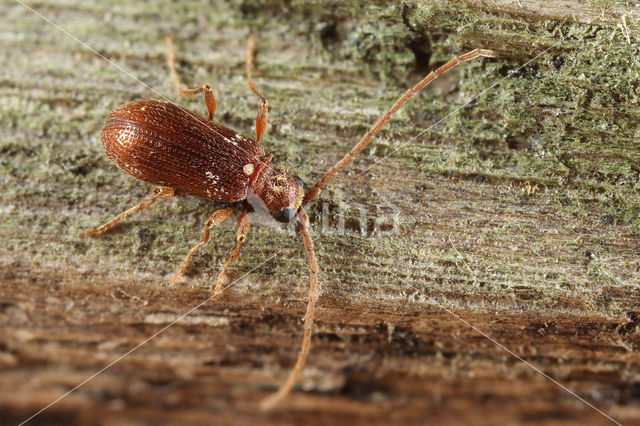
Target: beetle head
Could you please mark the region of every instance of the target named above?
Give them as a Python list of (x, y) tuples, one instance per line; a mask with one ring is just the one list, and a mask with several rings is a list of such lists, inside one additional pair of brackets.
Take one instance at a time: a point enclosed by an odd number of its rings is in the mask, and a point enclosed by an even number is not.
[(296, 218), (296, 214), (302, 204), (304, 196), (304, 184), (300, 178), (292, 174), (285, 168), (277, 169), (269, 165), (264, 167), (259, 171), (260, 175), (253, 183), (252, 190), (266, 208), (277, 221), (284, 223), (288, 223)]

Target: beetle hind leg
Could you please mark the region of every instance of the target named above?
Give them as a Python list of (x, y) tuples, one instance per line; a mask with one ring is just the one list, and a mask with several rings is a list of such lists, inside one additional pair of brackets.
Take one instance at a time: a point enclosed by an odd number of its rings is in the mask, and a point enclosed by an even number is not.
[(105, 232), (112, 228), (120, 221), (126, 218), (137, 211), (150, 206), (159, 198), (165, 200), (172, 198), (176, 195), (174, 190), (172, 188), (159, 186), (155, 188), (150, 197), (145, 199), (135, 206), (119, 214), (118, 216), (107, 223), (97, 228), (82, 234), (83, 237), (87, 237), (96, 234)]

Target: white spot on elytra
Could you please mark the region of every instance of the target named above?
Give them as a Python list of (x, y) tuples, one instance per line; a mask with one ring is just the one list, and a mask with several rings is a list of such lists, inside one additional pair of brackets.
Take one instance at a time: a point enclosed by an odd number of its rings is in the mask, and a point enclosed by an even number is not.
[[(237, 142), (236, 142), (233, 140), (229, 138), (225, 137), (223, 139), (225, 142), (233, 144), (234, 146), (238, 146)], [(237, 136), (233, 136), (234, 139)]]
[(129, 144), (131, 141), (131, 137), (134, 133), (134, 129), (131, 127), (127, 127), (123, 129), (118, 133), (117, 139), (120, 144), (125, 145)]
[(215, 175), (210, 171), (206, 171), (205, 174), (208, 179), (213, 183), (215, 184), (216, 183), (220, 180), (219, 176)]

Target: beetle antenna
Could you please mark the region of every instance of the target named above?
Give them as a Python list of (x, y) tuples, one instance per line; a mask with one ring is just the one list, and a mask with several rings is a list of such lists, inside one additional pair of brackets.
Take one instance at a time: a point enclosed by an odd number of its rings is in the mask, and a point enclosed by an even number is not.
[(309, 229), (309, 220), (305, 211), (301, 207), (298, 211), (298, 217), (300, 224), (300, 231), (302, 235), (310, 269), (310, 284), (309, 289), (308, 302), (304, 319), (304, 331), (303, 338), (298, 358), (295, 365), (291, 371), (287, 380), (276, 392), (263, 400), (260, 404), (262, 410), (270, 410), (287, 397), (291, 390), (298, 380), (301, 371), (305, 364), (309, 352), (314, 318), (315, 306), (318, 296), (318, 269), (314, 250), (314, 246)]
[(422, 89), (427, 86), (440, 75), (445, 73), (461, 63), (479, 57), (488, 57), (492, 58), (497, 56), (494, 51), (482, 49), (476, 49), (452, 59), (440, 67), (430, 73), (414, 86), (406, 91), (378, 120), (349, 153), (346, 154), (341, 160), (328, 170), (325, 174), (305, 195), (304, 202), (314, 200), (322, 191), (328, 182), (341, 170), (351, 163), (356, 155), (362, 151), (371, 141), (373, 137), (390, 119), (394, 113), (398, 110), (409, 100)]

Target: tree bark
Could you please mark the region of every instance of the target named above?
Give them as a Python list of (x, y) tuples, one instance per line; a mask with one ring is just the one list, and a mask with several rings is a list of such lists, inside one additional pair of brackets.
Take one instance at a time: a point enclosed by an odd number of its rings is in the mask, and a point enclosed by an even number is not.
[[(131, 4), (88, 4), (76, 0), (28, 5), (61, 28), (56, 28), (18, 3), (4, 0), (0, 52), (6, 59), (0, 75), (0, 214), (0, 419), (18, 424), (81, 383), (79, 387), (31, 420), (43, 424), (283, 424), (354, 423), (593, 424), (614, 421), (632, 425), (640, 416), (640, 277), (639, 12), (631, 2), (567, 1), (240, 2)], [(101, 151), (99, 132), (110, 109), (139, 97), (165, 97), (205, 116), (204, 99), (177, 99), (165, 62), (164, 34), (172, 34), (182, 81), (191, 88), (210, 82), (218, 99), (217, 121), (252, 137), (259, 99), (246, 89), (243, 65), (249, 32), (257, 34), (256, 84), (269, 101), (269, 124), (262, 143), (266, 151), (310, 185), (346, 153), (394, 100), (432, 69), (473, 48), (494, 49), (500, 57), (463, 63), (412, 99), (316, 201), (308, 205), (320, 270), (320, 294), (310, 356), (299, 386), (278, 410), (262, 414), (257, 404), (285, 380), (299, 348), (309, 275), (300, 234), (256, 216), (239, 260), (231, 267), (233, 282), (218, 301), (209, 300), (216, 273), (235, 244), (234, 216), (212, 230), (212, 241), (199, 252), (177, 286), (167, 286), (188, 250), (199, 240), (206, 218), (219, 205), (190, 197), (160, 201), (101, 236), (84, 239), (79, 236), (145, 198), (153, 188), (121, 173)]]

